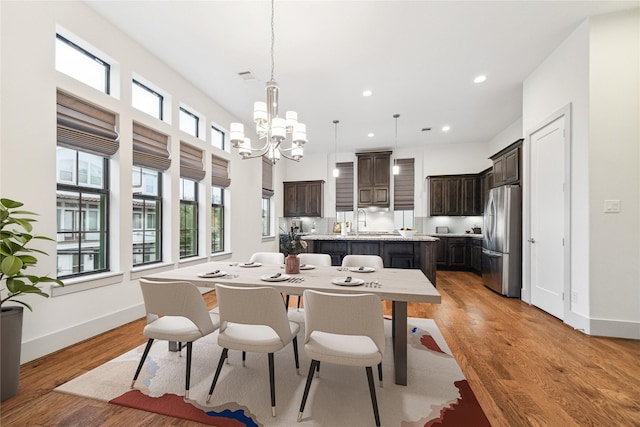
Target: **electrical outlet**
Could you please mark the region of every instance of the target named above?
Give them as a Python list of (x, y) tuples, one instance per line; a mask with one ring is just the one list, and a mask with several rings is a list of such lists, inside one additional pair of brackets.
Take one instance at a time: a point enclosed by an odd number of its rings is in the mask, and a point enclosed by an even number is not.
[(571, 302), (573, 303), (577, 303), (578, 301), (578, 292), (576, 291), (572, 291), (571, 294)]

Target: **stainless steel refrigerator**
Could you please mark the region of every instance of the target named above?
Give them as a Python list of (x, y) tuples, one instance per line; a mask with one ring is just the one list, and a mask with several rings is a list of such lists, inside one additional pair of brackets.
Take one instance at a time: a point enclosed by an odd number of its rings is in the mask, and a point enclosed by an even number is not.
[(520, 186), (504, 185), (490, 190), (486, 201), (484, 215), (484, 230), (482, 260), (482, 277), (484, 285), (493, 290), (508, 297), (521, 297), (522, 235), (521, 192)]

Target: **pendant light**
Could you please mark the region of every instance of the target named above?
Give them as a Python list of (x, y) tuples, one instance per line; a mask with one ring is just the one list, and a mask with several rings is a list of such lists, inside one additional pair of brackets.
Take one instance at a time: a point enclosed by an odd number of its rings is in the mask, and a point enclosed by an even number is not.
[(335, 126), (335, 137), (334, 156), (335, 166), (333, 170), (333, 177), (337, 178), (338, 176), (339, 178), (339, 170), (337, 166), (337, 151), (338, 125), (339, 121), (337, 120), (333, 120), (333, 122)]
[(394, 157), (394, 164), (392, 169), (393, 173), (393, 175), (398, 175), (400, 171), (400, 168), (397, 162), (397, 147), (398, 149), (397, 140), (397, 122), (400, 115), (398, 114), (394, 114), (393, 117), (395, 120), (395, 143), (396, 153)]

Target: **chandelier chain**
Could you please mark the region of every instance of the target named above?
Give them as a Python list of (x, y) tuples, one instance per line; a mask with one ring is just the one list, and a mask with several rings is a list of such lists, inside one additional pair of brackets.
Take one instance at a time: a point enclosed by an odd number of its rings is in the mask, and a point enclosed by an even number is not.
[(274, 23), (274, 4), (275, 0), (272, 0), (271, 5), (271, 44), (271, 81), (274, 81), (274, 62), (275, 64), (274, 55), (275, 38)]

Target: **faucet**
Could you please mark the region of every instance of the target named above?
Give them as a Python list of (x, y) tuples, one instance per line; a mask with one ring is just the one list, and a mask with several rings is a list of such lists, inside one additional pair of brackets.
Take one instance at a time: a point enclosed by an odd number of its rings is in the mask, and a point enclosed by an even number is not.
[(364, 215), (364, 227), (368, 226), (367, 225), (366, 220), (366, 211), (363, 209), (361, 208), (357, 210), (356, 215), (356, 235), (358, 235), (360, 230), (359, 224), (360, 222), (359, 215), (361, 211)]

